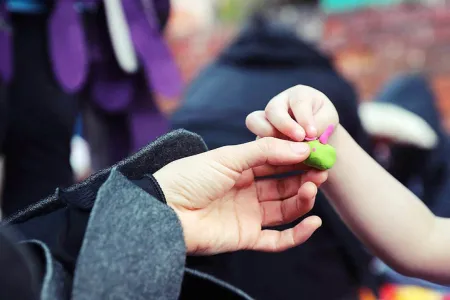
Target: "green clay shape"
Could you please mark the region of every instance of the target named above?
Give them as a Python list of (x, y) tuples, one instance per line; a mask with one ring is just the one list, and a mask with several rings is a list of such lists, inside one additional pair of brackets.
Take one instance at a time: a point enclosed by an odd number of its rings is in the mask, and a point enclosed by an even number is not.
[(318, 140), (306, 142), (309, 144), (311, 150), (310, 155), (305, 161), (304, 163), (309, 166), (321, 170), (327, 170), (331, 168), (335, 164), (336, 160), (336, 152), (335, 148), (328, 144), (323, 144)]

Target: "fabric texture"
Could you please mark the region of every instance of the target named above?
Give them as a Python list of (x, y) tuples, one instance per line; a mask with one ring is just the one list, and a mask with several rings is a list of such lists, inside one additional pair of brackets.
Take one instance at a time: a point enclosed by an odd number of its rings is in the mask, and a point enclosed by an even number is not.
[[(146, 174), (152, 174), (164, 166), (172, 161), (204, 152), (207, 148), (203, 140), (196, 134), (180, 129), (171, 132), (161, 137), (148, 145), (133, 155), (119, 162), (110, 168), (97, 172), (86, 180), (78, 184), (76, 184), (64, 190), (63, 193), (70, 193), (79, 208), (87, 210), (91, 208), (97, 192), (100, 187), (108, 177), (111, 170), (115, 168), (131, 180), (141, 179)], [(55, 194), (7, 219), (2, 223), (14, 223), (23, 222), (31, 218), (65, 207), (67, 203), (59, 199), (59, 189)]]
[(113, 169), (109, 178), (99, 191), (95, 205), (91, 213), (84, 240), (77, 263), (73, 289), (73, 300), (94, 299), (177, 299), (180, 292), (185, 260), (185, 248), (183, 234), (181, 226), (174, 211), (128, 181), (123, 175)]
[[(51, 250), (54, 255), (70, 274), (74, 272), (76, 260), (78, 256), (91, 210), (99, 189), (109, 176), (111, 169), (102, 171), (81, 183), (65, 190), (59, 190), (53, 195), (19, 213), (11, 218), (4, 221), (3, 224), (13, 224), (29, 239), (36, 239), (45, 243)], [(146, 174), (152, 174), (171, 161), (206, 151), (206, 146), (199, 136), (182, 130), (178, 130), (166, 135), (144, 148), (137, 154), (113, 166), (132, 181), (142, 185), (141, 179), (147, 177)], [(151, 186), (143, 187), (149, 194), (164, 202), (164, 198), (158, 186)], [(50, 235), (50, 231), (56, 233)]]
[(19, 239), (16, 231), (14, 231), (9, 228), (0, 228), (0, 299), (34, 300), (39, 298), (40, 282), (39, 278), (40, 278), (43, 267), (44, 266), (37, 263), (33, 263), (35, 258), (32, 252), (26, 247), (17, 245)]
[(138, 186), (150, 195), (162, 202), (162, 203), (167, 204), (167, 201), (163, 192), (155, 177), (154, 176), (150, 174), (146, 174), (142, 179), (132, 181), (134, 184)]
[[(198, 135), (179, 130), (161, 138), (145, 148), (139, 153), (120, 163), (111, 169), (103, 171), (78, 185), (57, 193), (40, 204), (25, 211), (17, 217), (3, 223), (0, 229), (16, 229), (22, 233), (8, 244), (15, 252), (19, 241), (25, 241), (22, 245), (32, 246), (39, 255), (31, 256), (25, 254), (24, 271), (29, 266), (43, 265), (40, 273), (41, 300), (88, 299), (168, 299), (252, 299), (246, 293), (220, 280), (196, 270), (184, 269), (186, 251), (181, 225), (174, 211), (160, 200), (152, 196), (158, 189), (140, 188), (146, 181), (133, 180), (152, 173), (173, 160), (205, 151), (205, 144)], [(0, 292), (9, 291), (4, 284), (14, 284), (18, 289), (4, 299), (39, 299), (35, 298), (22, 298), (20, 292), (30, 292), (31, 284), (26, 283), (23, 271), (19, 277), (11, 277), (12, 282), (0, 281)], [(10, 271), (6, 267), (17, 262), (2, 252), (0, 256), (0, 278)], [(60, 202), (65, 205), (47, 205)]]
[(58, 261), (54, 259), (50, 250), (45, 244), (37, 240), (32, 240), (24, 243), (23, 244), (29, 247), (34, 247), (36, 251), (40, 251), (42, 257), (45, 262), (45, 273), (42, 278), (41, 290), (40, 295), (40, 299), (45, 300), (53, 300), (66, 299), (70, 298), (71, 290), (71, 277), (64, 268)]
[[(336, 106), (342, 123), (359, 143), (369, 150), (369, 140), (362, 128), (358, 115), (358, 102), (353, 88), (334, 69), (330, 59), (322, 54), (312, 46), (299, 39), (293, 31), (281, 25), (256, 17), (249, 22), (238, 36), (216, 61), (205, 68), (187, 89), (181, 107), (171, 117), (171, 128), (185, 128), (202, 136), (210, 149), (252, 141), (255, 137), (245, 126), (245, 119), (248, 114), (256, 110), (263, 110), (270, 99), (282, 91), (299, 84), (311, 86), (325, 93)], [(368, 265), (371, 257), (339, 218), (322, 194), (319, 194), (314, 208), (311, 213), (321, 216), (324, 221), (322, 226), (305, 245), (277, 254), (244, 251), (208, 257), (188, 258), (188, 266), (210, 273), (243, 289), (256, 299), (298, 299), (300, 294), (306, 299), (357, 299), (358, 287), (364, 284), (375, 288), (374, 278), (368, 272)]]

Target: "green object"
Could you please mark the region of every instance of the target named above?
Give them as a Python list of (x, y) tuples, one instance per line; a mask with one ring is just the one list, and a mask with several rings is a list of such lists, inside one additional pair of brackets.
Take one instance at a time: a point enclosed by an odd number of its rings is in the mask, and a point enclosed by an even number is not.
[(307, 142), (311, 149), (310, 155), (304, 163), (309, 166), (321, 170), (327, 170), (331, 168), (335, 164), (337, 156), (336, 157), (336, 152), (335, 148), (328, 144), (322, 144), (318, 139), (313, 141)]

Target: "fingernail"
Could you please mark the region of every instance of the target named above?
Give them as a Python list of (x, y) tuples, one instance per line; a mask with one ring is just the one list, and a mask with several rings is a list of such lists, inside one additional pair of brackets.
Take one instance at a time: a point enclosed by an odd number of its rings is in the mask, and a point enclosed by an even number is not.
[(313, 125), (309, 125), (308, 128), (308, 133), (312, 135), (312, 136), (316, 136), (317, 134), (317, 128)]
[(305, 143), (291, 143), (291, 147), (294, 152), (299, 154), (303, 154), (309, 151), (309, 145)]
[(303, 130), (296, 130), (295, 132), (295, 136), (298, 141), (302, 141), (305, 137), (306, 134), (305, 133)]

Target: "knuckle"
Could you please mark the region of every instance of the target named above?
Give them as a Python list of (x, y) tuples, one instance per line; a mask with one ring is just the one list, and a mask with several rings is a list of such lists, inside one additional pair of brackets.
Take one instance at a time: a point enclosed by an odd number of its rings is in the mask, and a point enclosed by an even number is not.
[(269, 140), (273, 138), (269, 137), (264, 137), (264, 138), (257, 139), (255, 144), (258, 152), (262, 153), (266, 153), (268, 148), (270, 147), (270, 143)]
[(309, 86), (301, 85), (296, 85), (291, 91), (293, 96), (297, 96), (293, 98), (302, 98), (302, 100), (310, 101), (324, 99), (328, 99), (326, 95), (322, 92), (319, 90)]
[(264, 111), (265, 111), (267, 117), (267, 114), (274, 114), (278, 113), (279, 109), (278, 108), (283, 106), (283, 103), (287, 102), (289, 93), (289, 90), (285, 91), (284, 91), (272, 98), (266, 106)]
[(302, 88), (295, 89), (290, 92), (289, 100), (289, 104), (291, 108), (295, 110), (297, 114), (300, 113), (304, 113), (306, 108), (316, 102), (317, 97), (313, 91), (312, 92), (310, 87), (302, 86), (301, 85)]
[(273, 104), (276, 102), (268, 102), (270, 103), (266, 106), (265, 111), (266, 116), (269, 120), (273, 118), (278, 112), (278, 110), (277, 105)]
[(220, 162), (218, 163), (224, 164), (228, 162), (228, 157), (230, 152), (234, 151), (234, 147), (230, 145), (229, 145), (218, 148), (218, 149), (210, 151), (210, 153), (213, 154), (213, 157), (212, 157), (215, 162)]
[(264, 122), (265, 115), (264, 111), (258, 111), (250, 114), (246, 117), (245, 122), (247, 128), (255, 134), (266, 134), (267, 129)]
[(260, 150), (264, 152), (266, 152), (270, 149), (276, 147), (277, 143), (277, 139), (273, 137), (265, 137), (260, 139), (259, 139), (257, 144)]
[(298, 84), (294, 86), (289, 90), (291, 91), (298, 92), (296, 91), (301, 91), (310, 87), (300, 84)]
[(293, 88), (289, 90), (292, 93), (290, 94), (299, 95), (313, 95), (313, 94), (318, 92), (320, 93), (319, 91), (309, 86), (299, 84), (299, 85), (294, 86)]
[(224, 154), (228, 152), (231, 146), (222, 146), (222, 147), (212, 150), (209, 151), (205, 153), (204, 154), (207, 159), (207, 161), (213, 161), (220, 162), (223, 160)]

